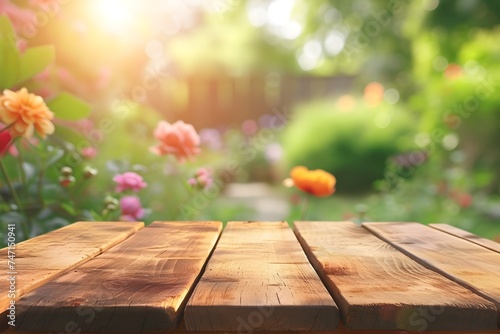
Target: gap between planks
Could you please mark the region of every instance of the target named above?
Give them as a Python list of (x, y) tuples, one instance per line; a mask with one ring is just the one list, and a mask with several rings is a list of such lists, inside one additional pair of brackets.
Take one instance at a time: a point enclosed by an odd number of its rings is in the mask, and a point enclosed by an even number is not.
[(500, 253), (500, 244), (492, 240), (486, 239), (478, 236), (469, 232), (463, 230), (451, 225), (445, 224), (430, 224), (429, 226), (433, 228), (449, 234), (457, 237), (471, 242), (484, 247), (495, 252)]
[(389, 244), (381, 240), (362, 227), (351, 222), (296, 222), (294, 228), (297, 236), (312, 263), (339, 306), (343, 322), (346, 328), (372, 330), (376, 329), (426, 330), (483, 330), (496, 329), (496, 309), (494, 305), (465, 288), (424, 267), (408, 257)]
[(19, 301), (18, 328), (28, 331), (67, 332), (69, 326), (74, 330), (85, 332), (143, 332), (176, 328), (185, 303), (207, 260), (219, 237), (222, 227), (221, 222), (155, 222), (137, 233), (131, 238), (94, 259), (23, 297)]
[(306, 331), (321, 330), (333, 330), (338, 324), (338, 310), (333, 300), (310, 264), (300, 245), (287, 224), (283, 222), (230, 222), (226, 227), (213, 254), (208, 263), (205, 272), (196, 287), (186, 307), (185, 314), (186, 328), (191, 331), (244, 331), (248, 330), (255, 331), (274, 330), (278, 331), (297, 330)]
[(497, 323), (500, 327), (500, 254), (471, 242), (418, 223), (363, 223), (363, 226), (383, 240), (389, 243), (415, 260), (428, 268), (469, 289), (495, 304), (498, 312)]

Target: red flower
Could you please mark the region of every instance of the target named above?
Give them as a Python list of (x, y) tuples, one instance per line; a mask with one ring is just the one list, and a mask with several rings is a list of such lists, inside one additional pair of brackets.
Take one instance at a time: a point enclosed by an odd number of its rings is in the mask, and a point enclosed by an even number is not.
[(473, 201), (473, 197), (468, 193), (461, 193), (455, 197), (455, 199), (460, 206), (460, 207), (465, 208), (467, 208), (471, 206)]
[(11, 134), (7, 131), (2, 131), (4, 132), (0, 132), (0, 156), (4, 156), (7, 152), (11, 146), (12, 142), (11, 144), (12, 137)]

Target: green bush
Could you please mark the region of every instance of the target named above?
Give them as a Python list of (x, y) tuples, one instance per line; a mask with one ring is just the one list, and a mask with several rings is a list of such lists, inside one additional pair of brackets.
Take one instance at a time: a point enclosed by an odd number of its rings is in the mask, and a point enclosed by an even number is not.
[(385, 166), (388, 158), (409, 147), (409, 142), (413, 139), (412, 126), (413, 120), (409, 112), (385, 103), (380, 104), (376, 107), (367, 106), (363, 101), (359, 101), (349, 109), (337, 107), (334, 101), (319, 101), (299, 106), (295, 111), (293, 120), (289, 124), (284, 134), (283, 142), (286, 162), (289, 168), (298, 165), (303, 165), (309, 168), (326, 170), (334, 174), (337, 178), (337, 190), (344, 193), (351, 192), (367, 191), (371, 188), (374, 181), (383, 178)]
[[(437, 35), (419, 33), (417, 51), (426, 49), (425, 56), (420, 58), (414, 73), (422, 89), (408, 100), (410, 107), (421, 115), (421, 131), (428, 133), (435, 142), (428, 145), (439, 144), (444, 136), (449, 135), (458, 137), (458, 147), (464, 155), (466, 162), (465, 169), (473, 175), (477, 172), (481, 175), (489, 174), (490, 182), (481, 182), (475, 185), (490, 193), (500, 194), (500, 153), (498, 149), (500, 134), (498, 127), (500, 120), (500, 97), (497, 80), (500, 74), (498, 55), (500, 51), (500, 29), (490, 30), (475, 30), (470, 37), (464, 40), (462, 35), (457, 33), (452, 36), (448, 34)], [(444, 62), (441, 68), (434, 68), (433, 63), (437, 59)], [(453, 39), (457, 45), (452, 48), (443, 41)]]

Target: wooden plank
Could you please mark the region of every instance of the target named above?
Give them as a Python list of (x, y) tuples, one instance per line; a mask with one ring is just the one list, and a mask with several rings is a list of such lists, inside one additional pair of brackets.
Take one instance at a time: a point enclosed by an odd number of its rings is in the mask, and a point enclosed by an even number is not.
[(415, 331), (432, 330), (483, 330), (496, 329), (496, 309), (493, 304), (461, 286), (424, 267), (361, 227), (351, 222), (295, 222), (295, 232), (311, 262), (334, 298), (340, 309), (341, 317), (345, 326), (351, 329), (384, 330), (411, 330)]
[[(492, 330), (472, 332), (470, 331), (428, 331), (426, 330), (421, 332), (415, 331), (411, 332), (398, 330), (372, 330), (368, 331), (364, 330), (356, 330), (346, 329), (340, 321), (338, 328), (332, 331), (309, 331), (305, 332), (289, 331), (282, 331), (278, 332), (274, 331), (266, 331), (252, 332), (242, 331), (225, 332), (222, 334), (251, 334), (255, 333), (262, 334), (296, 334), (300, 333), (315, 334), (411, 334), (466, 334), (500, 334), (500, 329)], [(174, 330), (154, 332), (157, 334), (188, 334), (194, 332), (187, 331), (183, 320), (176, 329)], [(8, 329), (5, 334), (53, 334), (55, 333), (41, 332), (33, 332), (17, 331), (14, 329)], [(212, 334), (217, 333), (212, 331), (197, 331), (196, 334)], [(75, 332), (68, 331), (63, 334), (74, 333), (79, 333)], [(85, 333), (88, 334), (98, 334), (95, 332), (93, 333)]]
[(429, 226), (433, 228), (437, 229), (441, 231), (455, 236), (469, 241), (489, 249), (496, 252), (500, 253), (500, 243), (495, 242), (495, 241), (480, 237), (476, 235), (458, 228), (454, 226), (446, 224), (430, 224)]
[(364, 223), (363, 225), (382, 239), (388, 242), (406, 254), (425, 266), (468, 288), (496, 304), (500, 326), (500, 254), (429, 227), (418, 223)]
[(216, 243), (222, 229), (221, 222), (155, 222), (111, 250), (25, 296), (19, 300), (18, 328), (27, 331), (68, 332), (68, 326), (71, 332), (141, 332), (175, 328), (188, 296), (199, 276), (207, 259)]
[(202, 277), (186, 307), (185, 318), (187, 331), (234, 331), (244, 333), (256, 331), (331, 330), (337, 327), (338, 319), (338, 309), (307, 259), (297, 240), (286, 223), (282, 222), (229, 222)]
[[(143, 227), (145, 223), (137, 222), (78, 222), (40, 236), (27, 240), (16, 245), (15, 250), (15, 268), (16, 294), (17, 298), (85, 262), (124, 240)], [(5, 269), (0, 274), (0, 313), (8, 308), (10, 301), (7, 292), (9, 288), (8, 276), (12, 276)], [(8, 253), (8, 248), (0, 249), (0, 259), (7, 259)]]

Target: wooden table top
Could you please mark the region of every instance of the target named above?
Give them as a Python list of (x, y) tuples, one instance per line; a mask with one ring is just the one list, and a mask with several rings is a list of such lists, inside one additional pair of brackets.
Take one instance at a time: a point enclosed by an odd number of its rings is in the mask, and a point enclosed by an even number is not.
[[(427, 226), (417, 223), (365, 223), (361, 226), (350, 222), (296, 222), (292, 230), (285, 222), (229, 222), (224, 230), (221, 222), (156, 222), (146, 227), (143, 223), (105, 222), (79, 222), (16, 245), (14, 259), (15, 269), (0, 272), (0, 330), (9, 333), (150, 333), (255, 333), (294, 333), (298, 332), (319, 333), (491, 333), (500, 334), (500, 245), (443, 223)], [(0, 250), (2, 261), (6, 262), (11, 253), (5, 248)], [(15, 285), (16, 299), (7, 293)]]

